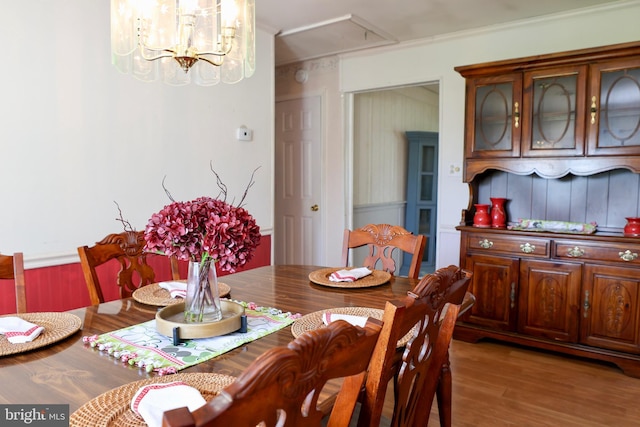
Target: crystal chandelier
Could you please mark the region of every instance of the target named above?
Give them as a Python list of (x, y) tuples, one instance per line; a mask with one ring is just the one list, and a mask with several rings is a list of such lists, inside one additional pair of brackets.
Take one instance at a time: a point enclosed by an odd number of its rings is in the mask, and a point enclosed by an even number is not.
[(112, 62), (122, 73), (128, 73), (141, 80), (149, 82), (161, 80), (170, 85), (183, 85), (192, 82), (204, 86), (214, 85), (220, 82), (232, 84), (254, 74), (255, 68), (255, 0), (111, 0), (111, 38)]

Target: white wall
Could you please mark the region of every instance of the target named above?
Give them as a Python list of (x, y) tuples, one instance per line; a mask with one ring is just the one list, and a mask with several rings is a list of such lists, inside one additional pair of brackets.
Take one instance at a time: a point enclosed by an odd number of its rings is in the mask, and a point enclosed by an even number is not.
[(453, 70), (455, 66), (463, 65), (640, 40), (640, 1), (627, 1), (604, 7), (584, 9), (581, 13), (556, 15), (552, 18), (531, 20), (475, 31), (440, 37), (416, 43), (341, 56), (340, 73), (340, 90), (344, 92), (355, 92), (380, 88), (434, 81), (440, 81), (440, 165), (438, 213), (439, 222), (437, 246), (437, 267), (459, 263), (459, 235), (455, 228), (459, 221), (461, 210), (467, 206), (469, 197), (467, 185), (462, 183), (461, 177), (450, 177), (444, 165), (463, 162), (464, 110), (464, 79)]
[[(27, 268), (77, 261), (76, 247), (98, 241), (107, 234), (123, 230), (114, 201), (118, 202), (125, 218), (138, 230), (143, 229), (150, 215), (169, 202), (160, 183), (166, 175), (166, 185), (176, 200), (185, 200), (204, 195), (216, 196), (218, 192), (209, 164), (210, 160), (229, 189), (229, 199), (241, 197), (254, 169), (260, 167), (246, 201), (246, 207), (256, 218), (264, 234), (271, 234), (273, 223), (273, 156), (274, 78), (273, 35), (259, 29), (257, 35), (257, 70), (254, 76), (235, 85), (169, 87), (161, 83), (142, 83), (127, 75), (119, 74), (110, 63), (109, 1), (65, 0), (3, 2), (0, 18), (0, 38), (3, 42), (0, 78), (0, 249), (2, 253), (24, 252)], [(254, 131), (253, 142), (236, 141), (235, 130), (243, 124)]]

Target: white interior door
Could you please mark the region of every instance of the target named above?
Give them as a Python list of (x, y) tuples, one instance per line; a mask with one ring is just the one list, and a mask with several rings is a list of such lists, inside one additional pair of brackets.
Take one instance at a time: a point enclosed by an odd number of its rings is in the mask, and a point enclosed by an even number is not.
[(321, 98), (316, 96), (276, 102), (275, 149), (275, 217), (274, 244), (276, 264), (298, 264), (319, 265), (322, 245), (321, 221), (323, 209), (321, 205), (321, 161), (322, 157), (321, 142), (322, 135), (321, 126)]

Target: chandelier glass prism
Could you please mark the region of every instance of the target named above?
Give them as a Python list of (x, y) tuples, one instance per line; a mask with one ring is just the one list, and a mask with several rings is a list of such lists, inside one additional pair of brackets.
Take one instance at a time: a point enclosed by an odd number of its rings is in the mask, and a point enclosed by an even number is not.
[(252, 75), (255, 70), (255, 0), (111, 0), (111, 40), (112, 62), (119, 71), (132, 75), (140, 80), (148, 82), (160, 81), (172, 85), (183, 85), (193, 83), (204, 86), (216, 85), (220, 82), (232, 84)]

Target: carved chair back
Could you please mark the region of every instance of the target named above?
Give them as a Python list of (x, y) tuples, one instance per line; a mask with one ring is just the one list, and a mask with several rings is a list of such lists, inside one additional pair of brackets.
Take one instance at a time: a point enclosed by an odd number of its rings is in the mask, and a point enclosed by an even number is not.
[[(105, 301), (103, 292), (97, 271), (97, 267), (115, 259), (120, 265), (120, 269), (117, 275), (116, 282), (119, 287), (121, 299), (131, 296), (134, 291), (139, 288), (155, 282), (155, 272), (147, 262), (147, 254), (144, 250), (145, 244), (144, 231), (126, 231), (121, 233), (110, 234), (93, 246), (83, 246), (78, 248), (78, 252), (89, 294), (91, 304), (97, 304)], [(172, 259), (171, 264), (173, 278), (178, 279), (177, 262)]]
[(408, 278), (418, 278), (426, 244), (426, 237), (422, 235), (415, 235), (402, 227), (385, 224), (369, 224), (359, 229), (355, 230), (346, 229), (344, 233), (342, 257), (342, 264), (348, 266), (350, 249), (364, 246), (368, 246), (368, 254), (362, 265), (372, 269), (377, 268), (395, 274), (397, 267), (393, 255), (395, 250), (401, 250), (407, 253), (412, 259), (408, 273)]
[(324, 415), (317, 405), (320, 393), (327, 381), (336, 378), (344, 378), (343, 384), (331, 413), (328, 426), (347, 426), (358, 398), (371, 354), (380, 332), (379, 322), (369, 321), (364, 328), (353, 326), (342, 320), (332, 322), (326, 327), (305, 333), (285, 346), (270, 349), (257, 358), (236, 380), (206, 405), (191, 413), (186, 407), (165, 412), (163, 423), (164, 427), (187, 426), (253, 426), (257, 425), (276, 426), (320, 426)]
[[(375, 348), (366, 381), (358, 422), (358, 426), (379, 426), (388, 382), (394, 378), (394, 408), (390, 426), (426, 426), (432, 404), (439, 382), (442, 367), (447, 359), (448, 350), (459, 309), (468, 287), (471, 274), (454, 266), (448, 266), (424, 277), (412, 292), (402, 300), (387, 302), (383, 317), (383, 326), (378, 343)], [(404, 348), (398, 350), (396, 342), (413, 330), (413, 335)]]

